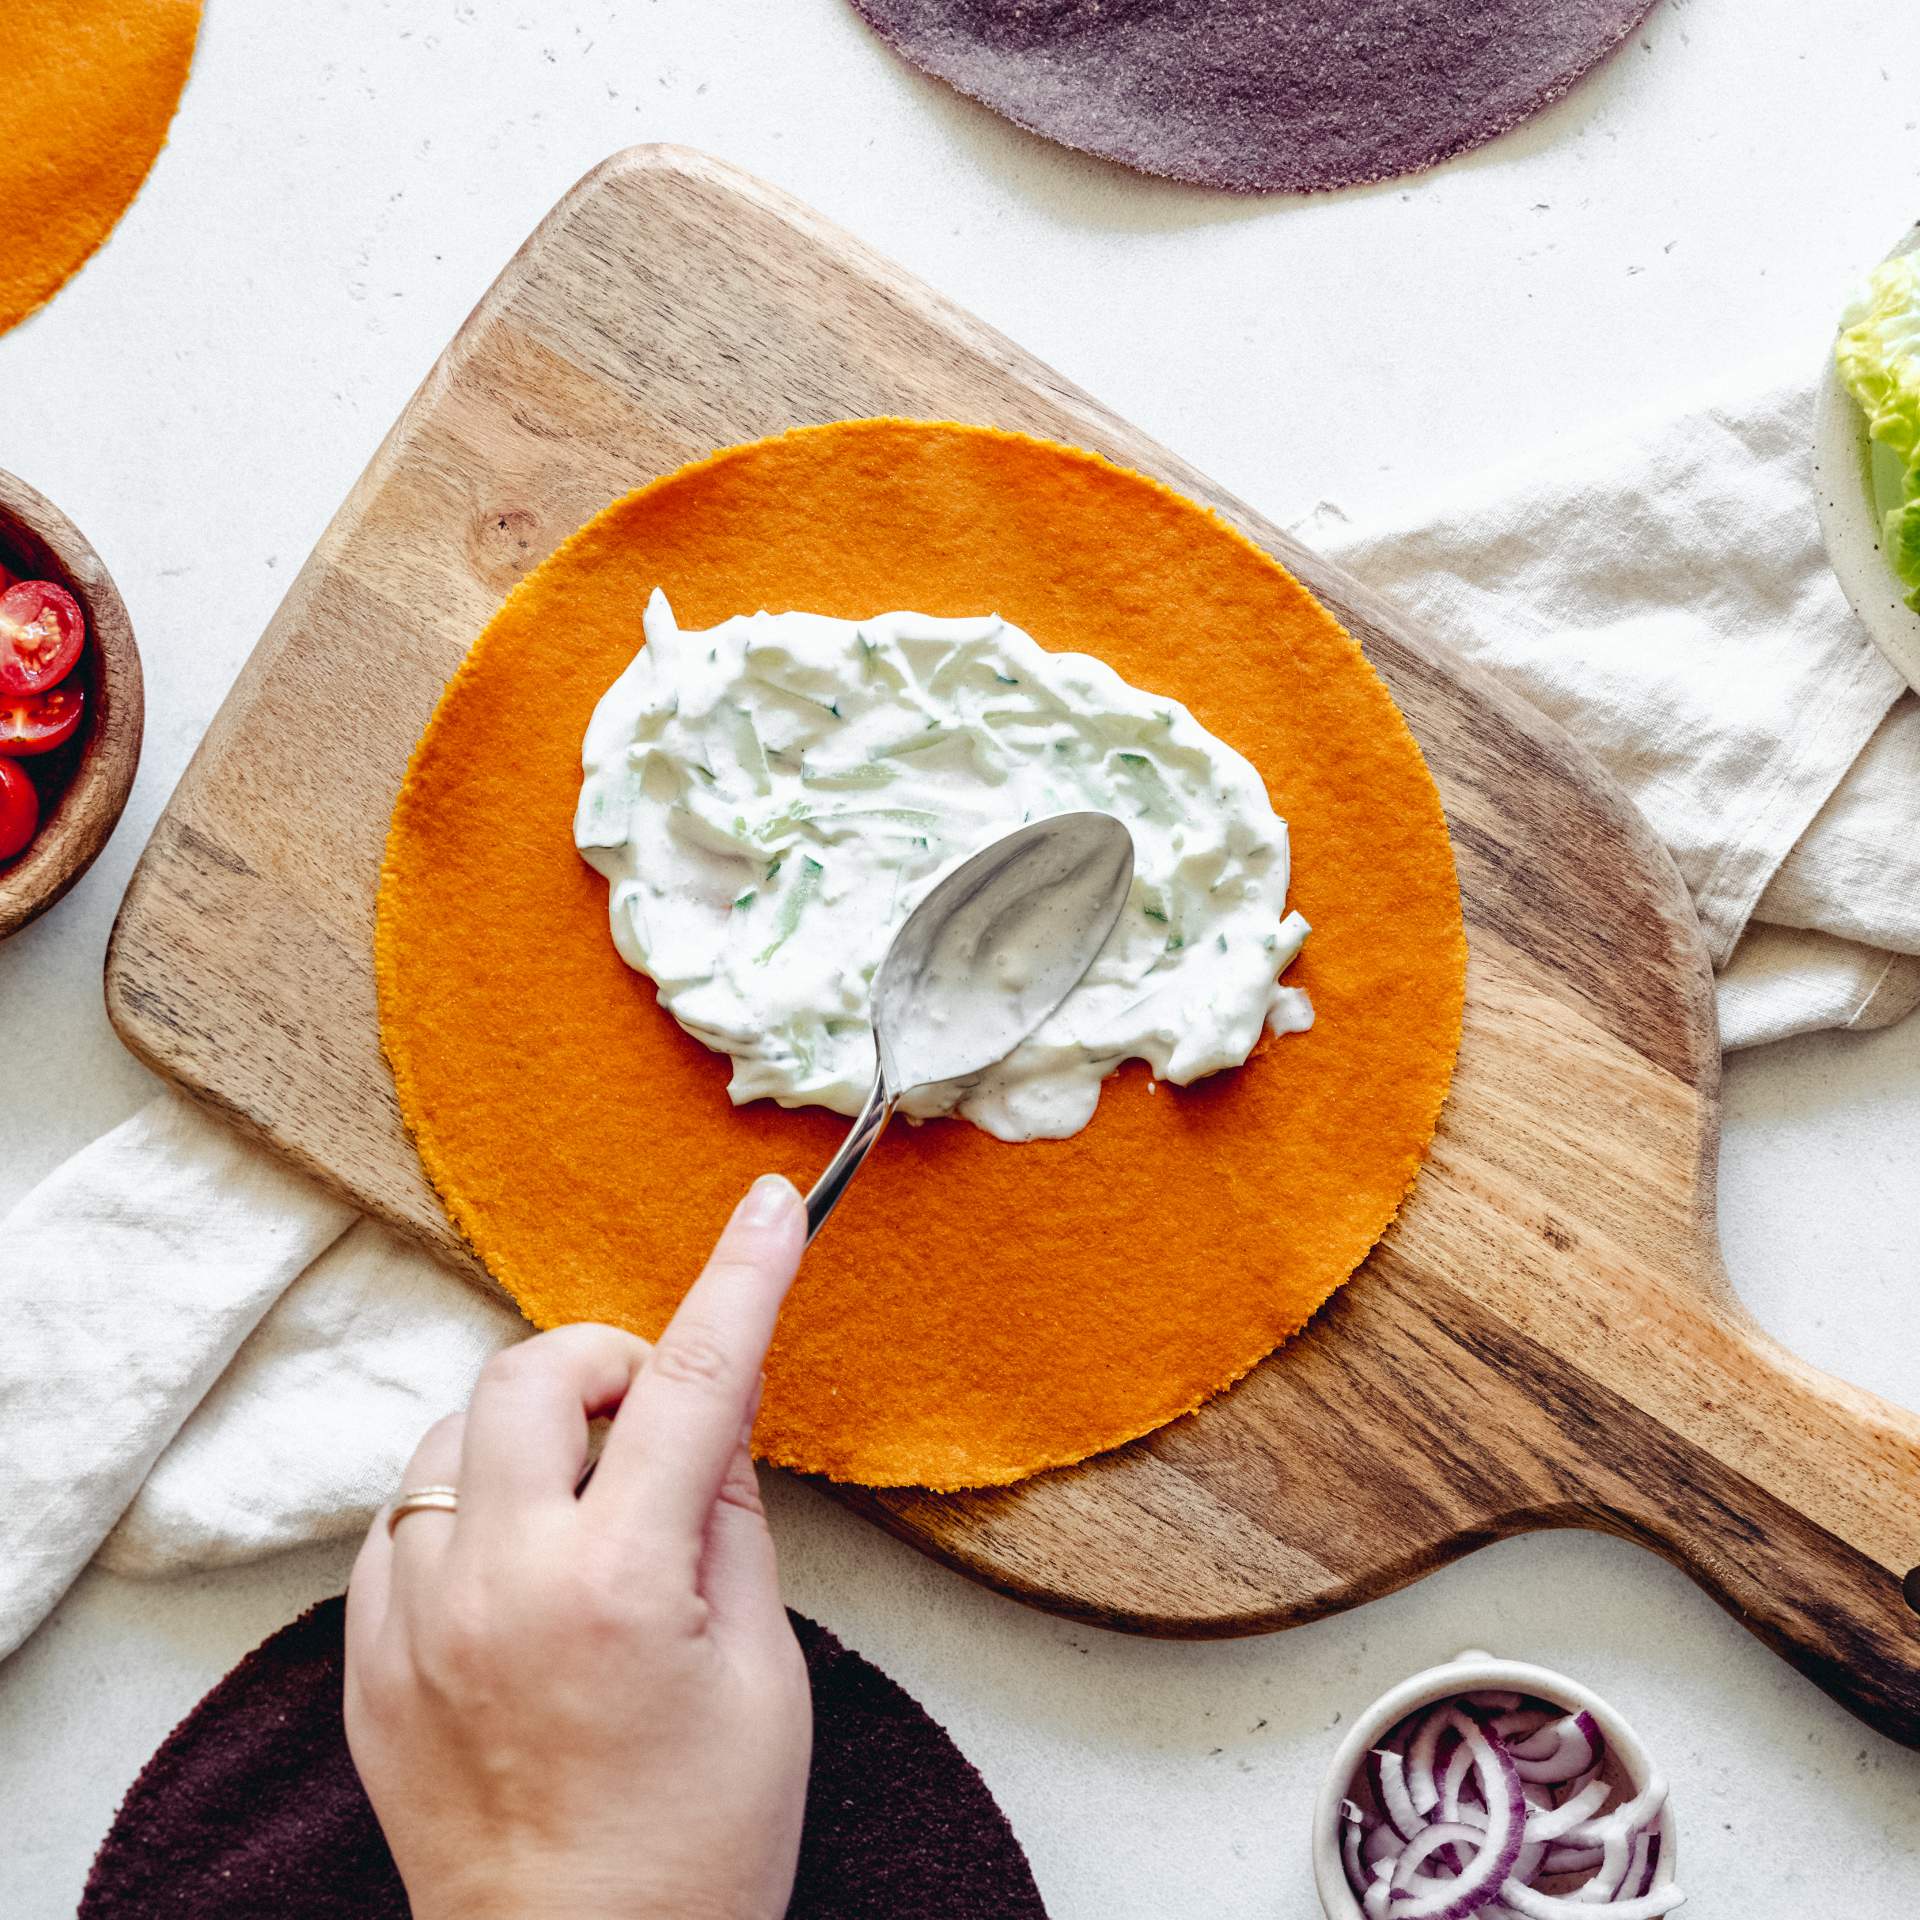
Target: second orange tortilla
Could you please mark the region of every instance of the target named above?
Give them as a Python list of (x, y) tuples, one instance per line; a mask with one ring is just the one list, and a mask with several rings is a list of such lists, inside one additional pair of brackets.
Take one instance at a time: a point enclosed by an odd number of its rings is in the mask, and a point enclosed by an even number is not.
[(0, 7), (0, 73), (4, 73), (10, 105), (5, 140), (0, 142), (0, 332), (44, 304), (100, 246), (140, 189), (163, 146), (189, 72), (200, 21), (200, 0), (6, 0)]
[(1311, 1033), (1264, 1041), (1246, 1067), (1178, 1091), (1129, 1068), (1107, 1084), (1093, 1125), (1069, 1141), (1006, 1145), (959, 1121), (894, 1129), (811, 1252), (776, 1335), (755, 1445), (766, 1459), (848, 1481), (942, 1489), (1002, 1483), (1115, 1446), (1198, 1406), (1292, 1334), (1365, 1257), (1413, 1182), (1444, 1098), (1459, 1037), (1465, 952), (1455, 874), (1436, 790), (1398, 710), (1347, 634), (1290, 575), (1215, 516), (1141, 476), (1077, 450), (986, 429), (883, 419), (810, 429), (728, 450), (615, 502), (522, 582), (475, 645), (423, 736), (395, 813), (379, 906), (381, 1024), (405, 1115), (453, 1220), (536, 1325), (596, 1317), (657, 1335), (740, 1192), (768, 1167), (807, 1184), (845, 1131), (837, 1115), (727, 1103), (728, 1062), (682, 1032), (612, 948), (604, 885), (572, 847), (581, 737), (596, 701), (640, 645), (640, 610), (660, 585), (689, 629), (765, 607), (855, 618), (901, 608), (943, 615), (999, 612), (1051, 649), (1094, 652), (1134, 685), (1173, 696), (1259, 768), (1293, 841), (1293, 897), (1315, 932), (1288, 979), (1309, 989), (1318, 1017)]

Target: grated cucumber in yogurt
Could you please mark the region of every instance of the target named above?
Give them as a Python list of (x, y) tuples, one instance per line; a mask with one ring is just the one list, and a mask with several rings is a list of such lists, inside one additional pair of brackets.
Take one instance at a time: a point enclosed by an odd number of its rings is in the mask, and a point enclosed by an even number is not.
[(1267, 1022), (1278, 1032), (1304, 1030), (1313, 1018), (1304, 992), (1277, 984), (1309, 930), (1287, 907), (1289, 840), (1255, 769), (1174, 702), (1136, 689), (1091, 656), (1050, 653), (998, 616), (946, 620), (902, 611), (853, 622), (802, 612), (734, 617), (707, 631), (682, 631), (658, 590), (644, 613), (645, 646), (598, 705), (586, 734), (575, 843), (608, 882), (612, 937), (623, 959), (656, 982), (662, 1004), (693, 1036), (734, 1059), (729, 1096), (858, 1113), (875, 1069), (867, 995), (895, 928), (944, 871), (1020, 823), (1082, 808), (1118, 815), (1136, 840), (1136, 875), (1129, 905), (1092, 970), (1060, 1009), (1006, 1061), (974, 1081), (918, 1090), (901, 1107), (916, 1118), (954, 1111), (1004, 1140), (1068, 1137), (1093, 1118), (1102, 1080), (1130, 1057), (1177, 1085), (1243, 1063)]

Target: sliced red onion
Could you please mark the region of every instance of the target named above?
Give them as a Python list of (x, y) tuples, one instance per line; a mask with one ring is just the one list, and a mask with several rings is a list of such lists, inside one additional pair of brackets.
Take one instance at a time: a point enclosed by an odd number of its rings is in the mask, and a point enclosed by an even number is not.
[(1427, 1824), (1410, 1799), (1406, 1778), (1406, 1761), (1402, 1755), (1389, 1749), (1376, 1749), (1369, 1756), (1371, 1779), (1377, 1802), (1401, 1838), (1411, 1842)]
[(1628, 1868), (1623, 1884), (1626, 1896), (1631, 1898), (1644, 1897), (1652, 1887), (1657, 1836), (1644, 1829), (1635, 1836)]
[(1553, 1789), (1563, 1800), (1583, 1791), (1594, 1781), (1602, 1777), (1603, 1761), (1597, 1758), (1595, 1763), (1589, 1768), (1565, 1782), (1554, 1784)]
[(1456, 1714), (1451, 1704), (1447, 1702), (1425, 1717), (1414, 1734), (1407, 1749), (1406, 1762), (1407, 1784), (1412, 1805), (1418, 1814), (1430, 1814), (1438, 1804), (1439, 1794), (1435, 1773), (1440, 1737)]
[(1547, 1709), (1523, 1707), (1496, 1717), (1492, 1730), (1509, 1745), (1510, 1752), (1515, 1741), (1524, 1739), (1552, 1722), (1557, 1716)]
[[(1656, 1889), (1665, 1783), (1654, 1774), (1634, 1797), (1607, 1811), (1613, 1788), (1604, 1776), (1605, 1746), (1597, 1724), (1583, 1711), (1556, 1717), (1536, 1702), (1492, 1690), (1445, 1701), (1402, 1722), (1366, 1760), (1368, 1802), (1342, 1801), (1340, 1854), (1346, 1878), (1368, 1920), (1655, 1920), (1682, 1903), (1677, 1889)], [(1585, 1875), (1584, 1881), (1565, 1894), (1544, 1894), (1534, 1884), (1545, 1875), (1563, 1881)]]
[(1511, 1877), (1521, 1879), (1531, 1886), (1538, 1877), (1546, 1849), (1545, 1843), (1526, 1843), (1523, 1838), (1523, 1843), (1511, 1870)]
[(1603, 1843), (1601, 1864), (1581, 1890), (1582, 1897), (1592, 1902), (1611, 1902), (1623, 1896), (1627, 1871), (1632, 1855), (1633, 1835), (1623, 1830), (1612, 1834)]
[[(1474, 1815), (1467, 1823), (1484, 1831), (1487, 1823), (1483, 1802), (1479, 1797), (1471, 1804), (1464, 1797), (1469, 1783), (1477, 1778), (1474, 1750), (1464, 1742), (1457, 1742), (1439, 1776), (1440, 1796), (1437, 1811), (1439, 1819), (1445, 1822), (1461, 1823), (1464, 1814)], [(1458, 1873), (1466, 1856), (1450, 1847), (1443, 1856), (1443, 1862), (1449, 1870)]]
[[(1546, 1842), (1528, 1842), (1523, 1831), (1521, 1848), (1511, 1871), (1515, 1877), (1526, 1879), (1530, 1884), (1539, 1877), (1542, 1858), (1547, 1850)], [(1484, 1817), (1478, 1809), (1466, 1809), (1459, 1823), (1482, 1835), (1486, 1832)], [(1446, 1862), (1453, 1870), (1458, 1871), (1459, 1860), (1457, 1855)], [(1597, 1847), (1593, 1853), (1597, 1862), (1602, 1855)]]
[(1611, 1812), (1570, 1829), (1569, 1837), (1577, 1842), (1601, 1845), (1603, 1860), (1575, 1897), (1587, 1904), (1609, 1903), (1613, 1920), (1618, 1920), (1622, 1903), (1632, 1898), (1636, 1883), (1636, 1844), (1661, 1812), (1667, 1792), (1662, 1776), (1653, 1772), (1640, 1793)]
[(1656, 1771), (1650, 1774), (1640, 1793), (1617, 1808), (1573, 1831), (1574, 1839), (1586, 1838), (1602, 1842), (1615, 1830), (1631, 1831), (1651, 1824), (1666, 1802), (1667, 1788), (1663, 1777)]
[(1583, 1825), (1603, 1807), (1611, 1792), (1605, 1780), (1594, 1780), (1580, 1792), (1552, 1807), (1535, 1809), (1526, 1816), (1526, 1839), (1531, 1842), (1547, 1842), (1564, 1837)]
[(1554, 1716), (1543, 1713), (1536, 1719), (1531, 1731), (1523, 1733), (1517, 1727), (1508, 1729), (1503, 1735), (1510, 1752), (1517, 1758), (1540, 1758), (1555, 1750), (1563, 1729), (1572, 1721), (1573, 1715)]
[[(1449, 1706), (1444, 1711), (1451, 1728), (1472, 1752), (1489, 1808), (1485, 1830), (1457, 1823), (1433, 1822), (1418, 1840), (1409, 1842), (1394, 1866), (1391, 1879), (1393, 1920), (1467, 1920), (1494, 1898), (1512, 1870), (1521, 1848), (1526, 1806), (1518, 1776), (1506, 1750), (1465, 1714)], [(1418, 1867), (1442, 1847), (1452, 1847), (1465, 1862), (1453, 1877), (1438, 1880), (1419, 1875)], [(1426, 1724), (1415, 1740), (1427, 1737)]]
[(1510, 1743), (1509, 1751), (1522, 1780), (1553, 1783), (1572, 1778), (1595, 1764), (1601, 1742), (1598, 1727), (1589, 1714), (1582, 1710), (1542, 1729), (1525, 1739)]
[[(1484, 1832), (1438, 1821), (1403, 1852), (1391, 1875), (1389, 1912), (1394, 1920), (1471, 1920), (1499, 1893), (1501, 1877)], [(1420, 1874), (1418, 1868), (1433, 1856), (1450, 1852), (1468, 1858), (1467, 1868), (1452, 1877), (1436, 1878)]]
[(1387, 1920), (1391, 1895), (1391, 1872), (1376, 1868), (1376, 1877), (1369, 1886), (1362, 1903), (1366, 1920)]
[[(1376, 1824), (1363, 1840), (1361, 1851), (1363, 1861), (1370, 1874), (1379, 1861), (1396, 1857), (1402, 1848), (1403, 1841), (1388, 1822), (1376, 1820)], [(1595, 1849), (1596, 1861), (1599, 1850)]]
[[(1447, 1821), (1458, 1821), (1463, 1802), (1463, 1791), (1475, 1771), (1475, 1756), (1471, 1747), (1463, 1742), (1455, 1747), (1439, 1776), (1439, 1793), (1438, 1808), (1440, 1818)], [(1479, 1824), (1485, 1825), (1484, 1816)]]
[(1341, 1844), (1341, 1859), (1349, 1886), (1356, 1898), (1364, 1897), (1367, 1886), (1367, 1879), (1360, 1850), (1366, 1837), (1364, 1817), (1360, 1808), (1352, 1799), (1343, 1799), (1339, 1805), (1343, 1826)]
[(1500, 1899), (1525, 1920), (1657, 1920), (1682, 1904), (1685, 1897), (1677, 1888), (1669, 1888), (1637, 1899), (1616, 1901), (1599, 1906), (1584, 1896), (1585, 1891), (1564, 1897), (1542, 1894), (1510, 1878), (1500, 1890)]
[(1644, 1873), (1644, 1881), (1639, 1890), (1642, 1895), (1653, 1892), (1656, 1879), (1661, 1845), (1661, 1836), (1659, 1830), (1653, 1830), (1646, 1836), (1649, 1841)]
[(1666, 1801), (1666, 1787), (1663, 1779), (1656, 1771), (1636, 1798), (1597, 1818), (1587, 1820), (1569, 1831), (1568, 1839), (1576, 1843), (1601, 1845), (1603, 1861), (1581, 1893), (1592, 1902), (1618, 1899), (1626, 1885), (1634, 1838), (1654, 1821)]
[(1603, 1861), (1603, 1849), (1597, 1845), (1562, 1845), (1549, 1848), (1540, 1871), (1546, 1875), (1556, 1876), (1589, 1873), (1600, 1867)]
[(1486, 1829), (1475, 1829), (1439, 1820), (1426, 1827), (1419, 1839), (1408, 1844), (1399, 1855), (1392, 1870), (1392, 1885), (1396, 1896), (1419, 1890), (1452, 1890), (1454, 1882), (1421, 1875), (1419, 1870), (1431, 1858), (1448, 1848), (1460, 1847), (1470, 1856), (1483, 1851), (1487, 1840)]
[[(1525, 1818), (1524, 1841), (1528, 1844), (1542, 1844), (1562, 1838), (1591, 1823), (1590, 1819), (1609, 1797), (1610, 1789), (1604, 1781), (1596, 1780), (1578, 1794), (1556, 1806), (1531, 1803)], [(1483, 1810), (1461, 1801), (1449, 1812), (1444, 1799), (1442, 1817), (1482, 1828), (1487, 1818)]]
[(1522, 1706), (1523, 1696), (1514, 1691), (1501, 1689), (1483, 1689), (1467, 1693), (1463, 1697), (1466, 1704), (1471, 1707), (1491, 1712), (1514, 1712)]

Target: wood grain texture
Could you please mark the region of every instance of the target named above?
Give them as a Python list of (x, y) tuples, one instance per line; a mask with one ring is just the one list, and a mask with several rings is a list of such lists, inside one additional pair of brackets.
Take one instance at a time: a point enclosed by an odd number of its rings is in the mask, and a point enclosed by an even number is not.
[(0, 472), (0, 558), (24, 578), (45, 578), (68, 588), (86, 615), (89, 645), (78, 671), (88, 701), (81, 744), (67, 784), (44, 814), (36, 838), (16, 861), (0, 866), (0, 941), (43, 914), (74, 887), (103, 849), (126, 805), (140, 757), (144, 725), (143, 673), (129, 614), (105, 564), (75, 525), (39, 492), (9, 473)]
[(1529, 1527), (1603, 1527), (1664, 1553), (1819, 1684), (1894, 1738), (1920, 1745), (1920, 1622), (1900, 1586), (1920, 1558), (1920, 1419), (1802, 1365), (1750, 1322), (1722, 1279), (1713, 1224), (1718, 1058), (1707, 964), (1678, 874), (1615, 787), (1559, 729), (1399, 624), (1361, 589), (1001, 338), (777, 192), (699, 155), (645, 149), (611, 160), (570, 195), (522, 250), (436, 367), (302, 571), (158, 826), (126, 902), (108, 964), (109, 1009), (136, 1053), (278, 1150), (482, 1279), (419, 1172), (378, 1047), (371, 966), (374, 891), (387, 817), (411, 747), (448, 676), (509, 585), (610, 497), (715, 447), (810, 421), (889, 413), (979, 421), (1085, 444), (1212, 504), (1310, 584), (1353, 630), (1407, 714), (1439, 782), (1455, 838), (1472, 947), (1465, 1046), (1431, 1161), (1403, 1215), (1361, 1273), (1295, 1342), (1202, 1412), (1116, 1453), (1003, 1490), (959, 1495), (835, 1490), (886, 1527), (1002, 1591), (1108, 1626), (1192, 1636), (1286, 1627), (1383, 1593), (1480, 1544)]

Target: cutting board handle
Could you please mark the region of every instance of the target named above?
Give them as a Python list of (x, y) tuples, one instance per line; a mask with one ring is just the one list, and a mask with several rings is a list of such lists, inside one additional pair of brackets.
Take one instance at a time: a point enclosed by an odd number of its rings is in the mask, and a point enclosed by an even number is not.
[(1609, 1446), (1616, 1494), (1606, 1523), (1660, 1550), (1762, 1639), (1838, 1701), (1891, 1739), (1920, 1748), (1920, 1417), (1817, 1370), (1754, 1328), (1711, 1313), (1698, 1328), (1698, 1351), (1677, 1344), (1673, 1358), (1697, 1384), (1716, 1378), (1726, 1341), (1738, 1341), (1746, 1359), (1739, 1392), (1721, 1397), (1704, 1385), (1678, 1432), (1634, 1430), (1643, 1450)]

